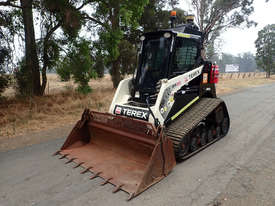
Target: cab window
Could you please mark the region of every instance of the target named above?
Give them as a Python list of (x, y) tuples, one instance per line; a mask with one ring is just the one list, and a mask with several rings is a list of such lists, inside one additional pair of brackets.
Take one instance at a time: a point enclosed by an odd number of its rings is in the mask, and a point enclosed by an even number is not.
[(189, 71), (193, 69), (196, 63), (197, 59), (199, 55), (198, 42), (195, 40), (186, 38), (182, 38), (178, 37), (176, 40), (175, 45), (175, 50), (172, 59), (172, 74), (175, 73), (184, 73)]

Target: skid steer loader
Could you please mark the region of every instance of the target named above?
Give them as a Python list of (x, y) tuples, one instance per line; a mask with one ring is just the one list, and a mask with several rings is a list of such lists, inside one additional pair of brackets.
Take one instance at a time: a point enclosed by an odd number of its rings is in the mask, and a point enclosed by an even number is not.
[(75, 162), (75, 168), (80, 166), (85, 169), (81, 173), (92, 172), (91, 179), (98, 177), (103, 179), (102, 186), (109, 182), (115, 186), (114, 192), (121, 190), (129, 193), (129, 199), (134, 197), (169, 174), (178, 161), (182, 161), (225, 136), (228, 132), (230, 123), (227, 109), (225, 103), (220, 99), (216, 97), (215, 85), (218, 81), (219, 70), (217, 65), (204, 60), (201, 55), (203, 48), (203, 33), (201, 33), (189, 18), (189, 23), (187, 24), (160, 31), (147, 33), (141, 36), (141, 47), (138, 66), (133, 77), (121, 81), (117, 89), (108, 113), (100, 113), (86, 109), (61, 148), (55, 154), (68, 159), (67, 163)]

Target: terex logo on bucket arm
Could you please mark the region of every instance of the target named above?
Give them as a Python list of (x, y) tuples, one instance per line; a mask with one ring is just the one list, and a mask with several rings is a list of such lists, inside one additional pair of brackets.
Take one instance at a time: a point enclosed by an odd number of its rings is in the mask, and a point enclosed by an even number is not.
[(144, 110), (133, 108), (121, 106), (116, 105), (114, 110), (114, 114), (119, 115), (127, 116), (130, 117), (142, 120), (148, 121), (149, 117), (149, 111), (145, 110)]

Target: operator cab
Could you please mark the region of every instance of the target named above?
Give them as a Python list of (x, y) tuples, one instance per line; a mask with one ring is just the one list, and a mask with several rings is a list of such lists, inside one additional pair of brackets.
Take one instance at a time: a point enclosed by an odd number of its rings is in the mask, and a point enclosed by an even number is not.
[[(192, 26), (188, 25), (183, 25), (178, 27), (154, 32), (146, 33), (141, 36), (141, 52), (139, 55), (139, 61), (137, 70), (134, 76), (133, 82), (132, 101), (136, 102), (145, 103), (146, 98), (150, 98), (150, 104), (154, 106), (160, 86), (160, 80), (165, 79), (169, 79), (187, 72), (201, 65), (203, 61), (201, 55), (203, 37), (202, 33)], [(137, 91), (139, 95), (137, 96)]]

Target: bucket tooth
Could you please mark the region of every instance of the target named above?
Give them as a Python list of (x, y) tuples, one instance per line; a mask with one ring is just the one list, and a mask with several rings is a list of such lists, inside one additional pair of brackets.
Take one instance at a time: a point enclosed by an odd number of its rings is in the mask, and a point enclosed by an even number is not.
[(66, 154), (62, 155), (59, 159), (64, 159), (65, 158), (70, 154)]
[(78, 158), (72, 158), (65, 163), (66, 164), (70, 163), (76, 159)]
[(90, 181), (91, 180), (99, 176), (99, 174), (103, 173), (102, 172), (98, 172), (96, 173), (90, 177)]
[(119, 185), (111, 192), (115, 193), (119, 191), (123, 185), (123, 184)]
[(93, 168), (92, 166), (91, 166), (87, 168), (82, 171), (81, 174), (83, 174), (89, 171), (89, 170)]
[(135, 197), (135, 194), (133, 193), (131, 193), (128, 198), (127, 201), (129, 201)]
[(77, 168), (83, 164), (84, 164), (84, 162), (80, 162), (80, 163), (76, 165), (73, 167), (74, 169)]
[(53, 152), (53, 156), (59, 155), (61, 151), (59, 150), (54, 153)]
[(109, 181), (113, 179), (114, 178), (110, 178), (106, 179), (102, 184), (101, 182), (101, 186), (102, 186), (106, 185)]

